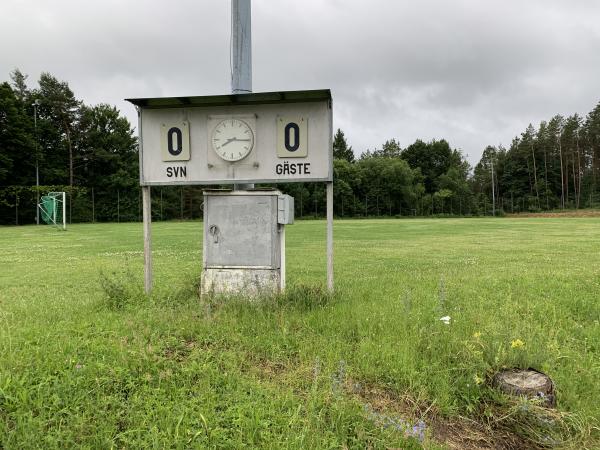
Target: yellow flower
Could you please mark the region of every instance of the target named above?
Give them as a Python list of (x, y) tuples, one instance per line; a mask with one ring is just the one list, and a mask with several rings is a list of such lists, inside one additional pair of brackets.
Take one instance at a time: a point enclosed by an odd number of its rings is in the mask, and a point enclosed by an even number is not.
[(525, 344), (522, 340), (518, 339), (511, 341), (511, 348), (522, 348), (526, 345)]
[(475, 383), (478, 385), (480, 385), (484, 381), (480, 376), (479, 378), (478, 374), (475, 374), (473, 378)]
[(479, 339), (480, 338), (482, 334), (482, 333), (478, 331), (474, 333), (473, 336), (475, 339)]

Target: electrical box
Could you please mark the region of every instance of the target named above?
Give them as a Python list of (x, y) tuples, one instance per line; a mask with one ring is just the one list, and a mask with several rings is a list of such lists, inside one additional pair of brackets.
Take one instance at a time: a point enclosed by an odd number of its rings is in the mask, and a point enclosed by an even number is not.
[(234, 293), (253, 296), (262, 292), (278, 292), (286, 282), (282, 263), (286, 259), (281, 250), (285, 248), (283, 226), (294, 222), (294, 205), (293, 198), (276, 190), (251, 190), (247, 191), (207, 190), (204, 194), (204, 222), (202, 294), (219, 293)]
[(280, 195), (278, 198), (278, 217), (277, 219), (279, 224), (283, 225), (294, 224), (294, 198), (288, 195)]

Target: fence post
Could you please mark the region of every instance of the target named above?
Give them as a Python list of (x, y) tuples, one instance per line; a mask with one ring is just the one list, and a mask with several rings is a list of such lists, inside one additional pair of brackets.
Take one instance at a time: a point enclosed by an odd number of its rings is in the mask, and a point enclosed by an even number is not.
[[(17, 191), (15, 191), (15, 224), (18, 225), (19, 225), (18, 218), (18, 207), (19, 199)], [(36, 207), (37, 209), (37, 204)]]
[(121, 191), (117, 190), (117, 220), (119, 224), (120, 222), (120, 192)]
[(183, 187), (181, 187), (180, 190), (180, 220), (183, 220)]
[(92, 187), (92, 223), (95, 223), (95, 198), (94, 187)]

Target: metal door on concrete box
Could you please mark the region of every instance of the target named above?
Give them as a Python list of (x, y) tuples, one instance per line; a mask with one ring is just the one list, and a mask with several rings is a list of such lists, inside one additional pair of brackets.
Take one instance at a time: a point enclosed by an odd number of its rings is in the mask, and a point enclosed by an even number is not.
[(229, 192), (205, 192), (204, 219), (204, 225), (208, 232), (204, 232), (204, 252), (205, 268), (226, 268), (247, 267), (271, 269), (280, 269), (280, 260), (278, 226), (277, 220), (279, 191), (255, 192), (239, 191)]

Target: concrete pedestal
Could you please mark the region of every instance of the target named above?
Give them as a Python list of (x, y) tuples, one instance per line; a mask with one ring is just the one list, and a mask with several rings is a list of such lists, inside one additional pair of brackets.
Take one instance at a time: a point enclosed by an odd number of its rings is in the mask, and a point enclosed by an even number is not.
[(281, 283), (280, 270), (276, 269), (227, 268), (205, 268), (202, 274), (201, 291), (201, 295), (227, 294), (231, 294), (250, 297), (255, 297), (261, 295), (270, 295), (279, 292)]

